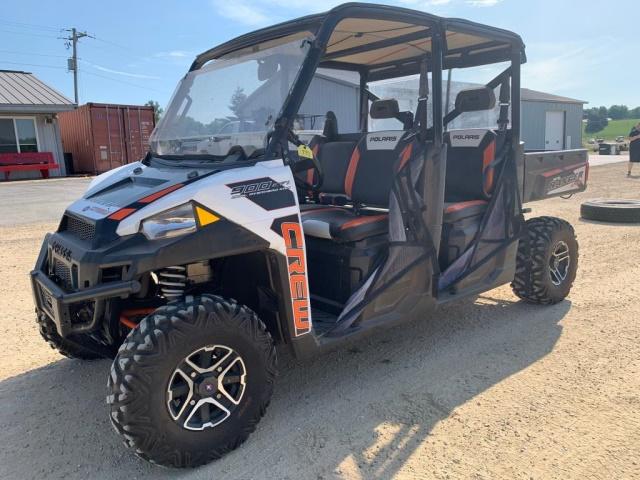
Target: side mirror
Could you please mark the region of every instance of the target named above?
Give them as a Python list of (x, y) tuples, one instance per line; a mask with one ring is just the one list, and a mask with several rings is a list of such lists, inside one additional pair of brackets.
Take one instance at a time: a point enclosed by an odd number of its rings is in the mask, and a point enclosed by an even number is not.
[(278, 62), (271, 59), (264, 60), (258, 60), (258, 70), (257, 74), (260, 81), (264, 81), (269, 79), (273, 77), (277, 73), (278, 69)]
[(370, 109), (370, 114), (371, 118), (376, 119), (381, 119), (396, 118), (400, 113), (398, 104), (397, 100), (393, 99), (388, 99), (386, 100), (376, 100), (372, 102)]
[(455, 102), (455, 109), (459, 112), (469, 112), (486, 110), (490, 110), (494, 108), (496, 103), (496, 99), (494, 91), (487, 87), (480, 87), (478, 88), (468, 89), (460, 91), (457, 96)]

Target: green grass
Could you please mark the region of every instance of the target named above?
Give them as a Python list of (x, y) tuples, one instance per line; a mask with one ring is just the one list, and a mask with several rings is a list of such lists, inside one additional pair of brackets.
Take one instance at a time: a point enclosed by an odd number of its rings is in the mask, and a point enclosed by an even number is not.
[(587, 141), (592, 138), (596, 139), (601, 137), (607, 141), (615, 141), (616, 136), (624, 136), (626, 140), (633, 126), (637, 124), (640, 120), (638, 119), (625, 119), (623, 120), (611, 120), (606, 128), (598, 132), (586, 133), (584, 129), (587, 123), (583, 123), (583, 141), (586, 145)]

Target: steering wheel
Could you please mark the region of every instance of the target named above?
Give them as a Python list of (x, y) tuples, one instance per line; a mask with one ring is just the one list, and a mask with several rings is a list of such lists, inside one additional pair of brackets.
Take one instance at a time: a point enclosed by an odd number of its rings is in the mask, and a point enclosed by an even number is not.
[[(297, 186), (303, 190), (318, 191), (323, 184), (324, 176), (322, 165), (307, 144), (301, 141), (292, 129), (289, 129), (288, 136), (288, 141), (292, 143), (298, 147), (298, 159), (294, 161), (290, 161), (290, 166), (294, 175), (294, 179)], [(309, 168), (314, 168), (316, 181), (312, 184), (294, 174), (309, 170)]]

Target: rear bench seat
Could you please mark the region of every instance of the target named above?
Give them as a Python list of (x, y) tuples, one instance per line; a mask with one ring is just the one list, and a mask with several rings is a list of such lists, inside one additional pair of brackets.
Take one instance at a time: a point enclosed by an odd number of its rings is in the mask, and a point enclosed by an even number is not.
[[(388, 209), (388, 201), (394, 175), (393, 167), (398, 157), (407, 153), (408, 144), (403, 139), (407, 132), (403, 131), (372, 132), (363, 137), (352, 150), (349, 160), (345, 162), (345, 154), (349, 149), (349, 142), (325, 142), (320, 150), (323, 166), (328, 165), (321, 192), (348, 196), (353, 202), (367, 206), (357, 215), (353, 208), (312, 204), (301, 206), (304, 232), (309, 236), (343, 242), (359, 241), (367, 237), (386, 233), (388, 229), (388, 213), (379, 209)], [(443, 224), (451, 224), (466, 218), (483, 215), (495, 186), (495, 165), (496, 133), (488, 129), (471, 129), (447, 132), (445, 140), (449, 146), (448, 154)]]

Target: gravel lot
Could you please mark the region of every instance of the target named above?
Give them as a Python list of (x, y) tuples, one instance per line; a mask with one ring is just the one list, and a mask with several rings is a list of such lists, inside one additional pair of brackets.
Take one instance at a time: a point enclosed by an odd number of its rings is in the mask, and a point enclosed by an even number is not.
[(378, 335), (347, 349), (300, 364), (282, 352), (276, 391), (268, 413), (246, 444), (222, 460), (194, 471), (172, 471), (149, 465), (125, 449), (109, 424), (105, 396), (109, 361), (85, 362), (63, 359), (38, 338), (27, 274), (32, 267), (44, 233), (55, 228), (61, 209), (87, 184), (85, 179), (0, 184), (0, 447), (0, 479), (56, 478), (131, 479), (155, 478), (208, 479), (212, 478), (319, 479), (425, 478), (624, 479), (640, 477), (640, 225), (608, 225), (579, 220), (579, 204), (583, 199), (598, 197), (640, 197), (640, 176), (625, 178), (626, 164), (614, 164), (592, 168), (589, 191), (568, 200), (556, 199), (532, 205), (532, 215), (557, 215), (574, 223), (581, 246), (579, 275), (569, 300), (552, 307), (536, 307), (517, 302), (506, 285), (474, 300), (448, 306), (421, 321)]

